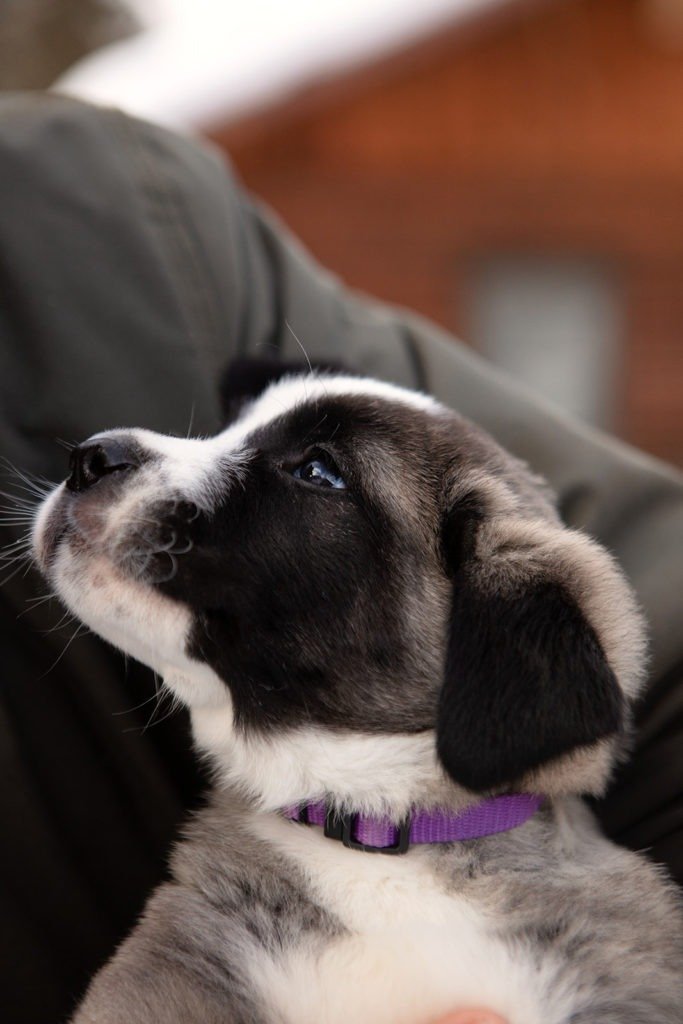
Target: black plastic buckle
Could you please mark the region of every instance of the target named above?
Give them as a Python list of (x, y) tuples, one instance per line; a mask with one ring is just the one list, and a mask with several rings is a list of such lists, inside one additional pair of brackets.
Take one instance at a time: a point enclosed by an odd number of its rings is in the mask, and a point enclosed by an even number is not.
[(396, 843), (391, 846), (381, 847), (364, 844), (352, 837), (352, 828), (357, 815), (342, 814), (327, 809), (324, 833), (326, 837), (341, 841), (345, 847), (356, 850), (361, 850), (366, 852), (390, 855), (400, 855), (406, 853), (409, 847), (410, 820), (404, 820), (398, 827), (398, 837)]

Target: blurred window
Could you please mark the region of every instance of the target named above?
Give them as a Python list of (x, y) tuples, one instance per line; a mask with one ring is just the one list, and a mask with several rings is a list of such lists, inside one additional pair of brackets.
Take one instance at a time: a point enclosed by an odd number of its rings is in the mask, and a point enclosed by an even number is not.
[(469, 334), (483, 355), (571, 413), (603, 428), (614, 426), (615, 396), (622, 331), (622, 300), (615, 276), (608, 267), (590, 259), (506, 255), (479, 260), (473, 265)]

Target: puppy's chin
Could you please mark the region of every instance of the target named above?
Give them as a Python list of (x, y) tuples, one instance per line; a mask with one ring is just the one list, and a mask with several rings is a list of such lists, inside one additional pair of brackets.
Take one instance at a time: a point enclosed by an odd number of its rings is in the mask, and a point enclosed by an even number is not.
[(189, 657), (186, 651), (186, 641), (192, 625), (192, 614), (187, 606), (160, 593), (157, 589), (127, 574), (97, 547), (96, 535), (77, 528), (69, 514), (62, 486), (53, 493), (40, 510), (33, 530), (33, 549), (36, 562), (67, 608), (93, 630), (116, 647), (147, 665), (160, 675), (176, 697), (191, 707), (225, 707), (230, 705), (228, 689), (210, 667)]

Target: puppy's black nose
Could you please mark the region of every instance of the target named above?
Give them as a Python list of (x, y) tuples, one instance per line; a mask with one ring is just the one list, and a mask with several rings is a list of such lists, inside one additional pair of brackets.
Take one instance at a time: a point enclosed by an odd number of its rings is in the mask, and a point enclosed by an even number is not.
[(66, 487), (73, 492), (82, 492), (91, 487), (104, 477), (113, 473), (129, 471), (140, 466), (140, 462), (132, 442), (122, 438), (103, 438), (87, 441), (73, 449), (70, 456), (70, 474), (66, 482)]

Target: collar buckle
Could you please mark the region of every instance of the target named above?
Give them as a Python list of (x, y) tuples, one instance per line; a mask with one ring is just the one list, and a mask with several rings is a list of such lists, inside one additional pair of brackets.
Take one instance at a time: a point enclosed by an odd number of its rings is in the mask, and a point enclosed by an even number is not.
[(351, 814), (341, 814), (328, 808), (325, 817), (324, 834), (327, 838), (331, 838), (342, 842), (345, 847), (366, 852), (390, 855), (402, 855), (408, 851), (410, 844), (410, 818), (406, 819), (397, 826), (397, 838), (395, 844), (384, 846), (371, 845), (354, 838), (353, 833), (359, 815)]

